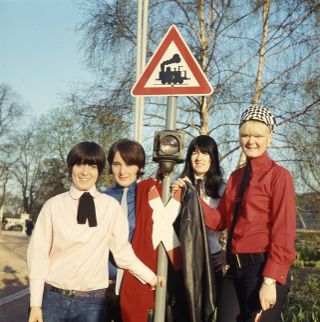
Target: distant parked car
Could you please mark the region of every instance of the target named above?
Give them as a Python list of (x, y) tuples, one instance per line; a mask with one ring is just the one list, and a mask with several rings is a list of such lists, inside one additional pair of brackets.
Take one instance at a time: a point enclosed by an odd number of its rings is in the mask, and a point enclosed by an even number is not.
[(22, 225), (17, 224), (17, 225), (8, 224), (6, 225), (4, 230), (11, 231), (22, 231), (23, 229)]

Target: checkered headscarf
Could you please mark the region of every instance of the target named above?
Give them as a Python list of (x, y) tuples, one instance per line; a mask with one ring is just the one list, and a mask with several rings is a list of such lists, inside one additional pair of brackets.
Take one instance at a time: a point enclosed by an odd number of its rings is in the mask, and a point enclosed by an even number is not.
[(273, 134), (276, 127), (276, 122), (275, 118), (269, 110), (268, 108), (261, 106), (257, 105), (253, 105), (248, 108), (242, 113), (239, 126), (240, 126), (246, 121), (251, 120), (255, 120), (263, 122), (270, 130), (271, 134), (272, 132)]

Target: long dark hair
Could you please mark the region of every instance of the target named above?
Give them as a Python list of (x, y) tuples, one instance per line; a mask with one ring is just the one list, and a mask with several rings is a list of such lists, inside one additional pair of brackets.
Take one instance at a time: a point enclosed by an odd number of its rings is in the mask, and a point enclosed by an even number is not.
[(207, 153), (210, 157), (211, 162), (210, 167), (204, 177), (204, 184), (206, 195), (215, 198), (220, 198), (219, 190), (220, 186), (223, 182), (222, 175), (222, 170), (220, 167), (219, 159), (219, 155), (217, 145), (214, 139), (209, 136), (205, 135), (200, 135), (191, 141), (188, 148), (185, 162), (185, 166), (181, 174), (181, 178), (187, 176), (195, 186), (195, 176), (191, 161), (191, 156), (194, 151), (198, 150), (203, 153)]

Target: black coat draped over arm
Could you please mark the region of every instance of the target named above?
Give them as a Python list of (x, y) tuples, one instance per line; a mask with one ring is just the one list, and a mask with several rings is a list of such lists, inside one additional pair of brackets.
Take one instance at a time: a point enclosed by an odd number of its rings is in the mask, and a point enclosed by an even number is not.
[(193, 322), (206, 322), (211, 321), (215, 308), (214, 274), (212, 269), (206, 229), (201, 207), (199, 203), (198, 195), (195, 188), (190, 184), (186, 184), (182, 197), (181, 204), (181, 212), (177, 219), (176, 226), (181, 244), (182, 256), (183, 275), (190, 319)]

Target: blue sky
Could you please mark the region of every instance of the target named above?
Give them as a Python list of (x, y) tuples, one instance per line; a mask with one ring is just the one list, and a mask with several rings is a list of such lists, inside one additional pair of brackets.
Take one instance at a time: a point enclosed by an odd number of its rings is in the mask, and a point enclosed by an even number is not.
[(83, 16), (75, 0), (0, 0), (0, 82), (9, 85), (22, 99), (24, 104), (30, 107), (35, 114), (45, 113), (52, 108), (59, 106), (63, 94), (73, 86), (79, 83), (92, 80), (93, 77), (85, 67), (84, 54), (80, 49), (81, 35), (75, 31), (75, 27), (83, 20)]

